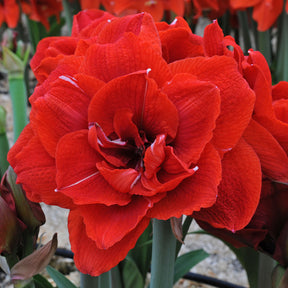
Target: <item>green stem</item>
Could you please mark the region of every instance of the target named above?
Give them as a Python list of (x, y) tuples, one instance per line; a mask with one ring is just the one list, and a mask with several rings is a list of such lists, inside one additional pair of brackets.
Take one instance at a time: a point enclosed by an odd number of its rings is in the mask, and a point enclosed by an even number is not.
[(278, 36), (278, 52), (276, 72), (276, 77), (277, 82), (282, 81), (288, 81), (288, 51), (287, 53), (288, 45), (288, 28), (287, 30), (288, 24), (288, 16), (285, 10), (284, 8), (281, 17), (281, 22), (280, 33)]
[(98, 277), (93, 277), (87, 274), (80, 273), (80, 287), (83, 288), (98, 288), (98, 287), (100, 288), (100, 286), (98, 286)]
[(0, 152), (1, 150), (0, 157), (0, 180), (9, 166), (9, 164), (7, 160), (7, 156), (9, 149), (9, 145), (6, 133), (6, 113), (5, 109), (1, 106), (0, 107)]
[(16, 74), (16, 76), (13, 72), (13, 74), (8, 76), (10, 96), (11, 96), (13, 110), (14, 130), (14, 140), (15, 142), (21, 132), (28, 122), (27, 111), (27, 92), (25, 84), (24, 73), (22, 74)]
[(68, 0), (63, 0), (62, 2), (64, 10), (65, 16), (66, 24), (70, 33), (71, 33), (73, 21), (73, 15), (72, 13), (70, 4)]
[(259, 257), (258, 276), (258, 288), (268, 288), (272, 287), (271, 278), (273, 270), (276, 265), (276, 261), (272, 260), (274, 259), (260, 252)]
[(272, 60), (272, 52), (271, 43), (270, 30), (269, 30), (262, 32), (258, 31), (257, 35), (258, 49), (264, 56), (269, 66), (271, 66)]
[(4, 255), (6, 259), (8, 265), (10, 269), (19, 261), (19, 259), (16, 254), (7, 254), (9, 255)]
[(172, 232), (170, 224), (170, 220), (166, 221), (155, 219), (153, 219), (153, 233), (152, 254), (151, 277), (150, 288), (160, 288), (158, 287), (173, 288), (174, 271), (176, 240)]
[(98, 277), (98, 287), (101, 288), (111, 288), (112, 286), (112, 277), (111, 270), (107, 272), (102, 274)]
[(244, 45), (244, 51), (246, 54), (251, 47), (252, 47), (250, 37), (250, 31), (248, 23), (248, 20), (247, 11), (238, 11), (237, 13), (242, 36), (243, 37)]
[(9, 149), (9, 145), (8, 140), (6, 134), (7, 133), (1, 133), (0, 136), (0, 152), (1, 150), (0, 157), (0, 179), (1, 179), (7, 169), (8, 169), (9, 165), (8, 161), (7, 160), (7, 156)]

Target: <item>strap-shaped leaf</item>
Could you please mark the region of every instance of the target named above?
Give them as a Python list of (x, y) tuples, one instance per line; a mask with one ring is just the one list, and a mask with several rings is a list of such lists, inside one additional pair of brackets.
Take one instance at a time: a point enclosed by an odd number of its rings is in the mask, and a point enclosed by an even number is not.
[(188, 272), (193, 267), (197, 264), (202, 261), (210, 255), (203, 250), (201, 249), (198, 250), (192, 251), (182, 255), (176, 259), (175, 263), (174, 278), (174, 283), (176, 282)]
[(58, 288), (78, 288), (69, 280), (61, 273), (55, 269), (50, 266), (47, 266), (46, 269), (51, 278), (54, 280)]

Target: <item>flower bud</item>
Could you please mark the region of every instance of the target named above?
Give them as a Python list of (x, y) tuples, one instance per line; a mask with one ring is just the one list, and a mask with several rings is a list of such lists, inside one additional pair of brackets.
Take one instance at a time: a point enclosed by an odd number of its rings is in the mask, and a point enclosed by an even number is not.
[(4, 255), (11, 254), (16, 254), (23, 236), (26, 231), (29, 231), (28, 235), (31, 235), (33, 242), (36, 241), (40, 225), (44, 224), (45, 220), (45, 216), (39, 204), (33, 203), (27, 199), (24, 191), (20, 185), (16, 184), (16, 176), (12, 168), (10, 166), (2, 178), (0, 186), (0, 253)]
[(0, 197), (0, 231), (1, 229), (0, 238), (0, 253), (5, 255), (6, 254), (11, 254), (17, 247), (18, 246), (21, 239), (21, 233), (25, 228), (25, 224), (20, 221), (17, 217), (15, 212), (11, 209), (4, 199)]

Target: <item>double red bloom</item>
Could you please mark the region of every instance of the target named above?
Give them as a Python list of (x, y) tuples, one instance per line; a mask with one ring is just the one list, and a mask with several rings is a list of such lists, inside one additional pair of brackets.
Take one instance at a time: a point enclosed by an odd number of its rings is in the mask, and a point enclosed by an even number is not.
[[(252, 13), (253, 19), (257, 22), (258, 26), (257, 29), (260, 31), (264, 31), (270, 28), (276, 21), (282, 12), (284, 8), (284, 1), (282, 0), (256, 0), (252, 1), (242, 0), (230, 0), (230, 4), (233, 9), (237, 10), (241, 9), (245, 9), (249, 7), (253, 7), (253, 15)], [(285, 5), (285, 9), (288, 14), (288, 1)]]
[(0, 26), (5, 22), (9, 28), (14, 28), (17, 26), (20, 16), (20, 6), (22, 12), (28, 15), (29, 19), (40, 22), (44, 25), (47, 30), (49, 29), (49, 17), (53, 16), (53, 15), (59, 18), (60, 14), (63, 9), (62, 4), (60, 0), (32, 0), (24, 1), (26, 0), (21, 1), (11, 0), (2, 0), (0, 3)]
[[(245, 227), (252, 218), (260, 198), (262, 178), (264, 174), (271, 179), (284, 182), (288, 181), (287, 134), (279, 131), (273, 112), (266, 117), (266, 111), (272, 110), (272, 102), (269, 96), (271, 85), (269, 70), (257, 64), (262, 61), (261, 55), (253, 51), (247, 59), (231, 37), (224, 38), (218, 24), (214, 23), (207, 27), (204, 38), (192, 34), (187, 24), (181, 17), (170, 24), (154, 22), (149, 14), (141, 14), (119, 18), (103, 12), (90, 10), (79, 14), (75, 18), (71, 37), (45, 38), (39, 45), (31, 64), (39, 84), (31, 98), (32, 109), (29, 123), (10, 152), (8, 159), (31, 200), (64, 207), (71, 210), (68, 223), (72, 249), (75, 254), (75, 263), (82, 272), (97, 275), (108, 270), (124, 258), (147, 226), (151, 218), (166, 219), (187, 214), (206, 221), (215, 227), (236, 231)], [(268, 87), (265, 95), (261, 91), (264, 78)], [(227, 45), (234, 46), (234, 53), (227, 49)]]

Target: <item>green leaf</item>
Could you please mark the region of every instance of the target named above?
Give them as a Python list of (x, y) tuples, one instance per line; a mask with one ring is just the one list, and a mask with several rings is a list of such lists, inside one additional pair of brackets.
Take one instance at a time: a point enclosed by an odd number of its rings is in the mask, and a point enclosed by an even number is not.
[(175, 263), (174, 278), (174, 283), (176, 282), (188, 272), (193, 267), (197, 264), (202, 261), (210, 255), (203, 250), (201, 249), (198, 250), (192, 251), (182, 255), (176, 259)]
[(53, 288), (52, 284), (50, 284), (50, 283), (46, 278), (45, 279), (42, 275), (38, 274), (34, 276), (33, 275), (33, 279), (35, 284), (35, 288)]
[(136, 264), (132, 258), (128, 256), (121, 262), (123, 286), (126, 288), (142, 288), (144, 287), (144, 283), (143, 278)]
[(59, 288), (77, 288), (72, 282), (68, 280), (65, 276), (55, 269), (50, 266), (47, 266), (46, 268), (48, 273), (53, 280), (54, 280), (58, 287)]

